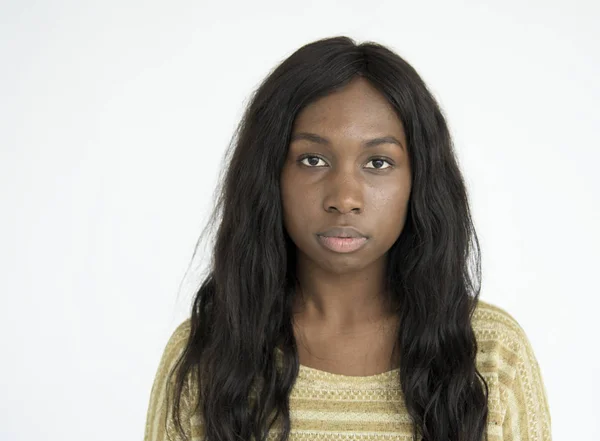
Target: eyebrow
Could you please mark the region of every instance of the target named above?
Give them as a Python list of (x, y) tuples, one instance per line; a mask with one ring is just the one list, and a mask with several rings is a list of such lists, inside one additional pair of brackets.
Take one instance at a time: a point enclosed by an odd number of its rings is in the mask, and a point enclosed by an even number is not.
[[(292, 135), (290, 142), (298, 140), (305, 140), (316, 143), (330, 146), (332, 142), (328, 139), (320, 136), (316, 134), (305, 132), (299, 132)], [(379, 137), (363, 142), (363, 146), (366, 148), (372, 147), (383, 144), (395, 144), (404, 149), (404, 147), (400, 141), (395, 137), (390, 135), (390, 136)]]

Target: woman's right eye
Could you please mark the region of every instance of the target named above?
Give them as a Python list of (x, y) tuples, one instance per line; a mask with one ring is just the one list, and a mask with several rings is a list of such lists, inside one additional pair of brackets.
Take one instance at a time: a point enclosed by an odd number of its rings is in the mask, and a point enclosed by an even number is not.
[[(298, 161), (305, 165), (309, 167), (317, 167), (318, 161), (323, 161), (324, 163), (323, 159), (317, 156), (311, 156), (305, 156), (303, 157)], [(305, 163), (306, 159), (312, 161), (309, 163)]]

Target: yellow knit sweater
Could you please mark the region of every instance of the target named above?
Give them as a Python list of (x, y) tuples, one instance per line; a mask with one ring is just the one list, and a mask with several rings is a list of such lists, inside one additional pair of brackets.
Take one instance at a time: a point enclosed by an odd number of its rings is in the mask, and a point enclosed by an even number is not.
[[(398, 369), (380, 374), (361, 377), (336, 374), (300, 365), (299, 375), (290, 395), (291, 431), (289, 441), (356, 441), (411, 440), (412, 428), (397, 378)], [(486, 434), (488, 441), (510, 440), (515, 441), (551, 441), (551, 420), (547, 396), (540, 369), (528, 338), (516, 320), (503, 309), (480, 300), (473, 317), (473, 327), (478, 342), (477, 367), (489, 385), (489, 416)], [(189, 318), (175, 330), (167, 344), (161, 359), (151, 391), (145, 428), (144, 441), (175, 441), (180, 439), (170, 418), (170, 406), (167, 406), (166, 387), (167, 375), (180, 355), (190, 330)], [(199, 415), (190, 415), (190, 405), (197, 395), (188, 387), (182, 399), (182, 422), (189, 440), (201, 441), (204, 434), (202, 420)], [(276, 433), (272, 430), (268, 438), (274, 441)]]

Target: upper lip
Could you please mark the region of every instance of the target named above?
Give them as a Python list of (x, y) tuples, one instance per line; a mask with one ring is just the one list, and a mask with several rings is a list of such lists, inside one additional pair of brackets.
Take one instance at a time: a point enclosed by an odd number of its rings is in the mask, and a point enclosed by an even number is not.
[(321, 236), (332, 237), (355, 238), (368, 237), (362, 233), (354, 227), (346, 227), (336, 226), (323, 231), (317, 234)]

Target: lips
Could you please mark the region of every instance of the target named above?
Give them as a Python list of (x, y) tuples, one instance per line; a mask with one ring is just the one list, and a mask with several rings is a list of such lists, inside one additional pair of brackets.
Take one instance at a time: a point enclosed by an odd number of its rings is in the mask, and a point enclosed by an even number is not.
[(358, 250), (364, 246), (369, 239), (365, 237), (355, 238), (345, 238), (335, 237), (319, 236), (317, 235), (319, 242), (326, 248), (337, 253), (351, 253)]
[(346, 227), (336, 226), (338, 227), (333, 227), (321, 232), (317, 233), (320, 236), (328, 237), (349, 238), (366, 238), (367, 236), (354, 227)]

